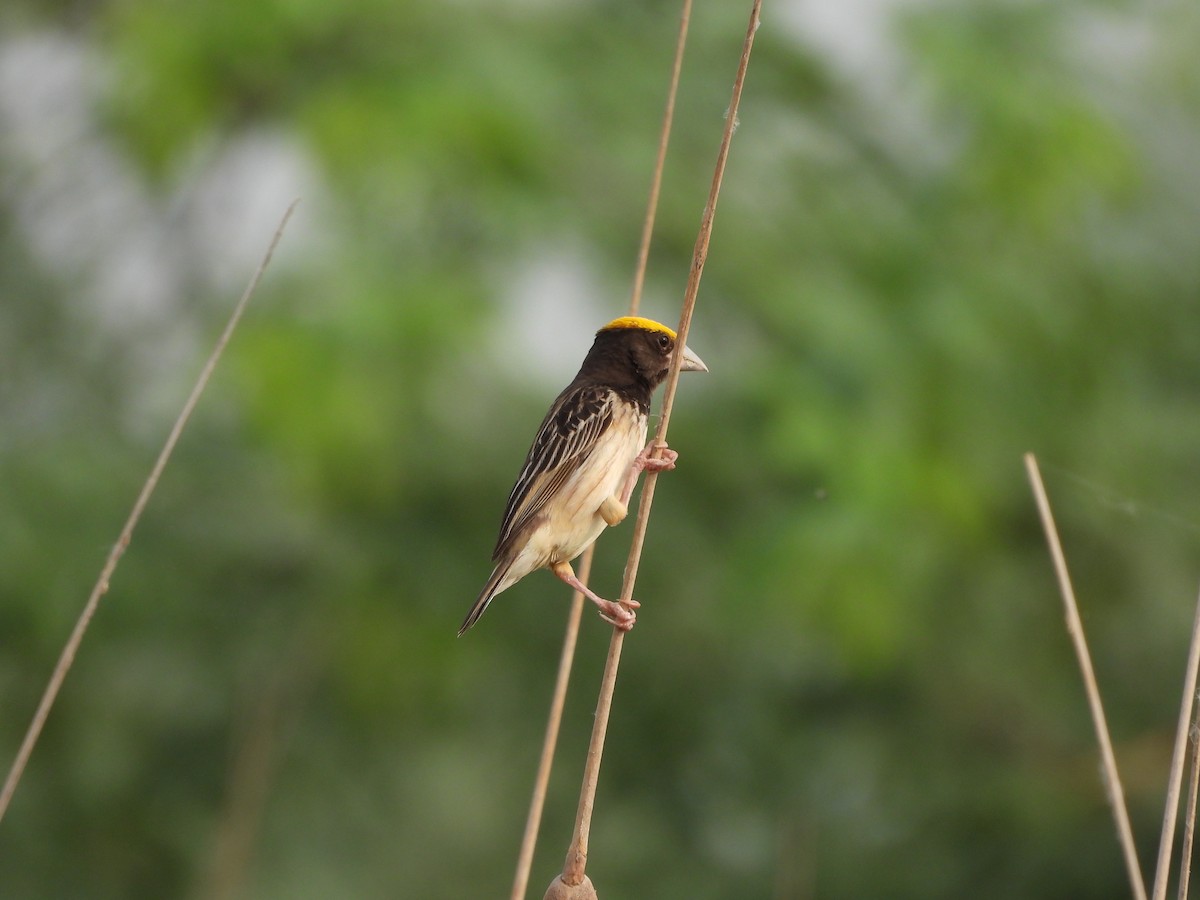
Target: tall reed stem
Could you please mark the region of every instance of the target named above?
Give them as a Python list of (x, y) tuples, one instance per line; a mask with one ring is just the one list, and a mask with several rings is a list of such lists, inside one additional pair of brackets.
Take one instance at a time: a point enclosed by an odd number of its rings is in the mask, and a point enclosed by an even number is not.
[(107, 593), (111, 579), (121, 558), (131, 542), (133, 532), (164, 470), (181, 435), (213, 373), (282, 237), (283, 232), (299, 201), (295, 200), (286, 210), (258, 267), (235, 307), (183, 406), (153, 466), (136, 499), (128, 518), (106, 560), (72, 632), (64, 646), (0, 793), (0, 821), (4, 817), (19, 782), (102, 597)]
[[(514, 900), (521, 900), (525, 897), (557, 742), (584, 605), (584, 596), (576, 590), (573, 595), (540, 759), (510, 898)], [(636, 264), (629, 308), (629, 315), (636, 315), (639, 311), (662, 180), (691, 13), (692, 0), (684, 0), (680, 21), (666, 103)], [(586, 585), (589, 579), (595, 548), (594, 544), (587, 548), (580, 564), (579, 580)]]
[(1036, 458), (1032, 452), (1023, 457), (1054, 565), (1065, 609), (1067, 626), (1082, 674), (1086, 694), (1100, 748), (1103, 774), (1132, 890), (1136, 900), (1146, 900), (1146, 890), (1137, 856), (1122, 785), (1118, 773), (1110, 736), (1079, 612), (1066, 561)]
[[(733, 133), (737, 124), (737, 112), (760, 15), (761, 0), (754, 0), (740, 58), (709, 194), (694, 250), (677, 333), (676, 349), (665, 385), (663, 406), (654, 442), (657, 448), (666, 446), (666, 438), (682, 363), (682, 351), (685, 346), (707, 255), (721, 186)], [(584, 883), (591, 821), (603, 749), (623, 644), (624, 632), (614, 629), (606, 662), (584, 774), (574, 833), (566, 857), (562, 874), (552, 884), (546, 897), (554, 895), (558, 883), (570, 888)], [(650, 472), (645, 478), (621, 595), (621, 602), (628, 602), (632, 597), (657, 479), (656, 473)]]

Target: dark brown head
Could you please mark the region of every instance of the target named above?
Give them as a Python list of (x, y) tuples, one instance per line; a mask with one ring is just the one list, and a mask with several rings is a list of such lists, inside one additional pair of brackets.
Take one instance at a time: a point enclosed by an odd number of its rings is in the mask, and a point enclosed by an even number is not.
[[(641, 317), (630, 316), (615, 319), (600, 329), (577, 377), (611, 386), (648, 406), (651, 394), (666, 379), (677, 336), (675, 331), (655, 321)], [(707, 371), (707, 367), (693, 351), (684, 346), (681, 371)]]

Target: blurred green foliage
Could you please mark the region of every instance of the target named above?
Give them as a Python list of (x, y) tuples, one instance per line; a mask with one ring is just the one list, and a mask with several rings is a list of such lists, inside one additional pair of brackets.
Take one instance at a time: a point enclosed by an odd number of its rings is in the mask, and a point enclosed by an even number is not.
[[(6, 898), (503, 896), (511, 880), (567, 606), (560, 584), (537, 574), (503, 596), (464, 640), (452, 635), (484, 579), (503, 501), (539, 418), (602, 322), (624, 310), (677, 22), (677, 3), (130, 2), (61, 5), (24, 0), (6, 6), (0, 40), (0, 729), (6, 768), (72, 623), (207, 347), (290, 198), (305, 200), (111, 587), (0, 832), (0, 894)], [(691, 340), (713, 374), (684, 380), (671, 433), (682, 464), (661, 483), (638, 585), (644, 611), (625, 649), (594, 822), (589, 871), (603, 897), (1115, 898), (1128, 896), (1089, 723), (1020, 454), (1041, 455), (1082, 603), (1145, 866), (1152, 862), (1196, 581), (1200, 254), (1200, 82), (1194, 62), (1200, 19), (1193, 3), (971, 1), (868, 5), (838, 40), (809, 23), (812, 4), (766, 4)], [(674, 322), (744, 26), (743, 4), (696, 4), (644, 312)], [(608, 630), (587, 614), (530, 896), (557, 873), (568, 838)], [(594, 584), (616, 591), (629, 527), (601, 539)], [(880, 41), (867, 55), (847, 52), (863, 30)]]

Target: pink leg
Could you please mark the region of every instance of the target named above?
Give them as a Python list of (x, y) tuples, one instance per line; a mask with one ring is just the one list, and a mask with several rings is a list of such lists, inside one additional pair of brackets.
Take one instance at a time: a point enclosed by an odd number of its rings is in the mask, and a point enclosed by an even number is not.
[(663, 444), (661, 449), (662, 455), (658, 458), (654, 458), (649, 455), (655, 446), (652, 440), (635, 458), (628, 474), (620, 496), (621, 503), (627, 506), (639, 475), (642, 470), (654, 472), (668, 471), (674, 469), (679, 454)]
[(601, 617), (622, 631), (630, 631), (636, 620), (636, 614), (632, 611), (641, 605), (635, 600), (630, 599), (627, 605), (601, 598), (579, 581), (568, 562), (560, 562), (551, 566), (552, 572), (562, 581), (594, 602), (599, 608)]

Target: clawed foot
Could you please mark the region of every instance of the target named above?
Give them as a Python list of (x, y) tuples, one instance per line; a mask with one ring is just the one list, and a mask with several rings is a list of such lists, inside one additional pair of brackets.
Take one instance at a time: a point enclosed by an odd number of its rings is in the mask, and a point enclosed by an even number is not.
[(632, 598), (625, 604), (608, 600), (599, 596), (579, 581), (568, 562), (564, 561), (551, 565), (551, 571), (562, 581), (594, 602), (599, 609), (602, 618), (623, 632), (631, 630), (636, 620), (635, 610), (641, 605)]
[(599, 608), (600, 617), (622, 632), (629, 632), (636, 622), (636, 614), (633, 610), (641, 606), (638, 601), (631, 599), (625, 604), (601, 599), (593, 598)]
[[(656, 473), (674, 469), (679, 455), (664, 444), (656, 444), (652, 442), (637, 454), (632, 463), (619, 497), (610, 498), (601, 506), (600, 513), (608, 525), (613, 525), (623, 519), (640, 471), (647, 471)], [(662, 456), (652, 458), (651, 454), (657, 445)]]
[(674, 470), (679, 454), (665, 445), (661, 445), (661, 456), (655, 457), (650, 456), (656, 445), (652, 442), (641, 451), (635, 459), (634, 463), (635, 469), (651, 472), (657, 472)]

